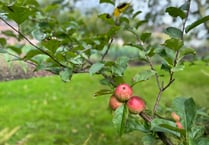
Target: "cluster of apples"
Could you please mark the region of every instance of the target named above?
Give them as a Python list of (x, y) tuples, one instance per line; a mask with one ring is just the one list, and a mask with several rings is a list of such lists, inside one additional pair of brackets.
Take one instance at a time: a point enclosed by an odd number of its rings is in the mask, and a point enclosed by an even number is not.
[(128, 109), (131, 113), (138, 114), (142, 112), (145, 108), (145, 106), (146, 106), (144, 101), (141, 97), (137, 96), (133, 96), (133, 91), (131, 87), (127, 84), (119, 84), (115, 89), (114, 94), (110, 97), (109, 101), (109, 105), (112, 110), (115, 110), (120, 106), (125, 103), (126, 103)]

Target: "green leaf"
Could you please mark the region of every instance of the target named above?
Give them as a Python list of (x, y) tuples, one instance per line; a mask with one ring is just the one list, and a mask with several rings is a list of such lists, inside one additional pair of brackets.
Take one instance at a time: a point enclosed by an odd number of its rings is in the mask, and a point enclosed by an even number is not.
[(8, 30), (4, 30), (6, 31), (2, 31), (2, 34), (7, 35), (5, 36), (17, 38), (17, 35), (13, 32), (15, 31)]
[(0, 46), (4, 47), (6, 44), (7, 43), (5, 38), (0, 38)]
[(142, 25), (148, 22), (147, 20), (140, 20), (142, 21), (138, 21), (135, 27), (137, 29)]
[(148, 130), (150, 129), (146, 128), (146, 124), (141, 118), (140, 119), (138, 115), (135, 115), (129, 114), (128, 119), (127, 117), (126, 128), (125, 132), (128, 133), (134, 131), (138, 131), (146, 133), (150, 131)]
[(147, 134), (145, 134), (147, 135), (142, 138), (143, 145), (154, 145), (156, 140), (156, 139), (153, 135)]
[(120, 23), (124, 23), (129, 24), (129, 19), (126, 17), (120, 17)]
[(166, 63), (162, 63), (161, 67), (161, 71), (162, 70), (169, 72), (170, 72), (170, 71), (172, 67), (170, 65)]
[(32, 34), (33, 38), (34, 38), (39, 41), (40, 41), (46, 38), (46, 34), (42, 32), (38, 29), (36, 29), (32, 31)]
[(179, 39), (173, 38), (166, 40), (164, 44), (162, 45), (173, 50), (178, 51), (183, 45), (183, 41)]
[(112, 66), (112, 73), (117, 76), (123, 76), (126, 69), (128, 65), (129, 59), (130, 58), (126, 57), (123, 56), (118, 58), (117, 59), (114, 66)]
[(163, 119), (156, 118), (152, 120), (151, 123), (151, 130), (156, 131), (154, 132), (159, 132), (170, 133), (174, 135), (179, 137), (180, 136), (180, 132), (179, 134), (177, 127), (176, 129), (176, 125), (175, 122)]
[(185, 126), (186, 124), (185, 128), (188, 130), (186, 131), (190, 131), (192, 127), (193, 122), (196, 114), (196, 106), (193, 99), (191, 98), (189, 98), (185, 100), (184, 105), (184, 112)]
[(35, 13), (35, 9), (28, 8), (23, 6), (19, 6), (14, 5), (10, 6), (7, 6), (3, 7), (3, 11), (4, 10), (8, 13), (7, 16), (11, 19), (15, 21), (18, 25), (22, 24), (26, 19), (28, 19), (29, 16), (33, 16)]
[(147, 70), (136, 74), (133, 78), (133, 82), (136, 83), (137, 82), (144, 81), (148, 80), (156, 74), (156, 72), (152, 70)]
[(99, 72), (104, 66), (104, 64), (100, 62), (98, 62), (94, 64), (90, 67), (89, 72), (91, 75), (92, 75)]
[(133, 19), (141, 13), (143, 12), (140, 10), (136, 12), (135, 12), (132, 17)]
[(185, 98), (179, 97), (181, 98), (176, 98), (173, 102), (173, 106), (174, 110), (180, 117), (182, 121), (182, 123), (187, 132), (191, 130), (192, 126), (196, 113), (196, 106), (192, 98)]
[(152, 33), (145, 32), (141, 34), (140, 39), (143, 41), (141, 42), (146, 42), (149, 38), (150, 40), (151, 34)]
[(31, 50), (26, 54), (24, 58), (25, 60), (29, 60), (35, 56), (40, 55), (38, 54), (42, 54), (42, 52), (38, 50), (34, 49), (32, 50)]
[(184, 65), (178, 65), (174, 67), (170, 70), (173, 72), (183, 71), (184, 69)]
[(67, 82), (71, 79), (73, 71), (71, 68), (64, 68), (64, 70), (59, 73), (59, 74), (61, 78), (64, 82)]
[(147, 61), (146, 52), (143, 50), (139, 50), (139, 59)]
[(22, 53), (22, 47), (25, 45), (11, 45), (6, 47), (8, 48), (15, 52), (15, 53), (20, 54)]
[(170, 16), (174, 17), (178, 17), (178, 16), (182, 19), (186, 18), (186, 14), (185, 13), (181, 8), (173, 7), (168, 7), (166, 10), (166, 12), (168, 12)]
[(181, 53), (183, 56), (191, 54), (194, 55), (196, 55), (196, 50), (193, 48), (183, 48), (182, 50), (181, 48)]
[(197, 144), (198, 145), (209, 145), (209, 138), (207, 137), (208, 138), (204, 137), (202, 137), (198, 139)]
[(119, 108), (118, 107), (114, 113), (113, 119), (113, 123), (118, 132), (121, 137), (123, 133), (124, 133), (125, 129), (128, 116), (128, 110), (126, 106), (126, 104), (121, 105)]
[(111, 0), (100, 0), (99, 3), (109, 3), (113, 5), (114, 5), (114, 2)]
[(190, 137), (193, 139), (197, 139), (203, 136), (204, 135), (205, 127), (203, 126), (194, 126), (191, 128)]
[(7, 53), (7, 51), (5, 49), (1, 48), (0, 49), (0, 53)]
[(52, 40), (43, 41), (40, 43), (44, 46), (49, 50), (54, 53), (55, 53), (58, 48), (61, 44), (62, 43), (58, 40), (50, 39)]
[(179, 29), (175, 27), (168, 27), (168, 29), (167, 27), (165, 31), (164, 29), (164, 33), (165, 33), (171, 37), (174, 38), (181, 39), (181, 38), (183, 34), (183, 32)]
[(100, 90), (94, 93), (95, 98), (97, 96), (98, 96), (110, 94), (113, 94), (113, 90), (107, 89), (104, 89)]
[(199, 25), (204, 23), (208, 21), (209, 19), (209, 15), (204, 17), (203, 17), (200, 19), (199, 19), (186, 27), (185, 32), (188, 33), (189, 31), (193, 29)]

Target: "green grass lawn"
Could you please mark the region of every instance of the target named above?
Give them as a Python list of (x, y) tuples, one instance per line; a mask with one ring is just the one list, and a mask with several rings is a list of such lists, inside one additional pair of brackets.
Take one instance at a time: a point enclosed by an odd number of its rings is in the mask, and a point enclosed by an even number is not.
[[(35, 78), (27, 80), (19, 80), (0, 83), (0, 129), (7, 127), (11, 129), (17, 126), (21, 127), (14, 136), (9, 141), (12, 145), (21, 140), (24, 143), (28, 145), (140, 145), (141, 143), (139, 139), (140, 134), (137, 131), (119, 138), (112, 124), (112, 113), (107, 109), (109, 96), (102, 96), (95, 98), (93, 96), (94, 92), (104, 87), (99, 84), (99, 76), (94, 77), (87, 74), (80, 74), (74, 76), (71, 82), (67, 83), (63, 83), (59, 78), (60, 77), (53, 76), (42, 78)], [(174, 83), (164, 94), (160, 103), (161, 106), (164, 107), (171, 104), (172, 99), (178, 96), (182, 96), (193, 97), (199, 106), (203, 106), (208, 107), (209, 101), (209, 67), (201, 63), (198, 65), (187, 65), (185, 71), (179, 72), (175, 75), (176, 79)], [(142, 82), (134, 86), (134, 94), (142, 96), (146, 101), (148, 109), (152, 109), (157, 91), (157, 87), (154, 78), (146, 82)], [(135, 67), (129, 69), (125, 74), (127, 82), (130, 82), (132, 75), (142, 70), (146, 69), (146, 67)]]

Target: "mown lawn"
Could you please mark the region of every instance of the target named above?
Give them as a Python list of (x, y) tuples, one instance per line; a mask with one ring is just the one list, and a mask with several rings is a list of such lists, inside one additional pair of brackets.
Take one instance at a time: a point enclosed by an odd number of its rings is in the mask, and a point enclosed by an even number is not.
[[(9, 143), (13, 145), (18, 141), (22, 141), (22, 144), (33, 145), (140, 145), (141, 143), (138, 136), (142, 135), (136, 132), (123, 136), (119, 138), (111, 122), (112, 115), (108, 108), (108, 96), (93, 97), (94, 92), (104, 87), (99, 84), (99, 76), (91, 76), (87, 74), (80, 74), (74, 76), (71, 82), (67, 83), (63, 83), (59, 78), (60, 77), (53, 76), (42, 78), (35, 78), (27, 80), (19, 80), (0, 83), (0, 129), (7, 127), (11, 129), (17, 126), (21, 127), (14, 136), (10, 139)], [(193, 97), (199, 106), (203, 106), (208, 107), (209, 101), (209, 66), (201, 63), (197, 65), (187, 65), (185, 71), (179, 72), (175, 75), (176, 79), (174, 83), (164, 94), (160, 103), (163, 108), (171, 104), (171, 100), (177, 96), (182, 96)], [(135, 95), (143, 96), (146, 101), (148, 109), (152, 109), (157, 91), (157, 87), (154, 78), (146, 82), (142, 82), (134, 87)], [(130, 82), (132, 75), (139, 71), (146, 69), (146, 67), (135, 67), (129, 69), (125, 74), (127, 82)]]

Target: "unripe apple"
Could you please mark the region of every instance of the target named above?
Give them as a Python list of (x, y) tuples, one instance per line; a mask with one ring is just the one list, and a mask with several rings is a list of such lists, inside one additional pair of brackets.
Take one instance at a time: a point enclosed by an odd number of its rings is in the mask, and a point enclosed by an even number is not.
[(180, 121), (178, 121), (177, 120), (176, 125), (179, 129), (183, 129), (183, 127)]
[(176, 122), (179, 121), (180, 121), (180, 116), (178, 116), (174, 111), (173, 113), (172, 111), (171, 116)]
[(141, 113), (145, 108), (145, 103), (143, 99), (137, 96), (132, 96), (129, 100), (128, 99), (127, 106), (130, 112), (136, 114)]
[(109, 100), (109, 106), (112, 110), (116, 110), (118, 107), (122, 105), (122, 103), (118, 101), (116, 97), (113, 95), (112, 95)]
[(127, 84), (120, 84), (120, 85), (116, 87), (115, 91), (115, 95), (118, 100), (121, 101), (126, 101), (132, 96), (133, 92), (132, 88)]

